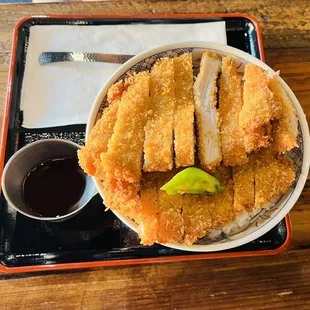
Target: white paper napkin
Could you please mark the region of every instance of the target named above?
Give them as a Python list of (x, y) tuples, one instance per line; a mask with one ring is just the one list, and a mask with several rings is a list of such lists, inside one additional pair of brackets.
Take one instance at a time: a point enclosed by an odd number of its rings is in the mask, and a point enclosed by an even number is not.
[(95, 98), (106, 81), (120, 65), (104, 63), (81, 63), (77, 62), (57, 63), (41, 66), (38, 62), (40, 53), (50, 51), (69, 51), (107, 53), (135, 54), (156, 46), (184, 41), (208, 41), (226, 44), (226, 37), (225, 22), (216, 22), (212, 23), (184, 24), (171, 24), (147, 25), (143, 24), (129, 25), (81, 26), (34, 26), (30, 28), (30, 35), (21, 96), (21, 108), (24, 114), (23, 127), (30, 128), (40, 128), (76, 124), (83, 124), (87, 122), (89, 113)]

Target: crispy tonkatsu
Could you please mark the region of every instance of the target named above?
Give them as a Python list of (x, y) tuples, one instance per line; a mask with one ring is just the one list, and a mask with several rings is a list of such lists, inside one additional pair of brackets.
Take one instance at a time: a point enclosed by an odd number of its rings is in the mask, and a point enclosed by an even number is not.
[(147, 246), (156, 243), (183, 243), (191, 245), (214, 229), (220, 229), (236, 221), (237, 216), (258, 211), (271, 201), (287, 191), (296, 178), (293, 162), (284, 154), (297, 146), (298, 126), (297, 113), (277, 74), (272, 77), (261, 67), (251, 64), (246, 64), (243, 77), (237, 71), (238, 64), (229, 56), (223, 56), (209, 50), (202, 54), (198, 76), (194, 77), (192, 55), (187, 53), (172, 57), (165, 57), (157, 60), (149, 71), (130, 73), (127, 78), (112, 85), (109, 89), (102, 114), (92, 129), (84, 146), (78, 153), (80, 165), (86, 173), (95, 177), (100, 185), (100, 190), (107, 208), (131, 219), (138, 225), (141, 242)]

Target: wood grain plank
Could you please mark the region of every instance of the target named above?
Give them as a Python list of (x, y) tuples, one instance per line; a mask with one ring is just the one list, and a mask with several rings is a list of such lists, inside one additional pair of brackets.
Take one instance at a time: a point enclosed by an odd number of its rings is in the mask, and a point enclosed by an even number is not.
[[(290, 247), (284, 254), (272, 257), (227, 259), (112, 268), (66, 273), (38, 274), (30, 276), (0, 276), (0, 309), (170, 309), (309, 309), (310, 277), (310, 192), (308, 179), (305, 189), (291, 213), (293, 228), (293, 237)], [(276, 70), (280, 70), (282, 76), (295, 93), (309, 120), (310, 114), (310, 10), (309, 1), (305, 0), (291, 1), (241, 0), (221, 1), (184, 0), (168, 1), (159, 0), (137, 1), (116, 0), (97, 3), (37, 4), (19, 5), (0, 5), (0, 124), (2, 124), (4, 102), (13, 26), (22, 17), (32, 14), (60, 14), (171, 13), (197, 13), (238, 12), (253, 15), (259, 22), (262, 28), (267, 63)]]
[(137, 1), (117, 0), (115, 1), (106, 1), (98, 3), (88, 2), (89, 3), (32, 4), (22, 5), (24, 4), (8, 5), (2, 6), (0, 10), (0, 23), (2, 31), (7, 31), (22, 17), (27, 15), (36, 14), (111, 14), (120, 13), (124, 14), (137, 13), (230, 13), (243, 13), (251, 15), (257, 19), (261, 25), (263, 31), (264, 43), (266, 47), (305, 47), (309, 46), (310, 32), (310, 8), (308, 0), (295, 0), (294, 2), (287, 0), (281, 1), (281, 5), (278, 0), (265, 1), (267, 0), (250, 0), (246, 1), (232, 0), (233, 1), (225, 0), (220, 1), (214, 0), (208, 1), (198, 0), (194, 1), (188, 0), (181, 0), (171, 1), (157, 0)]
[(287, 252), (280, 256), (266, 257), (262, 259), (252, 258), (202, 261), (126, 267), (116, 268), (108, 268), (94, 271), (64, 274), (57, 274), (0, 281), (1, 298), (0, 303), (6, 304), (11, 303), (12, 309), (42, 309), (43, 307), (56, 309), (187, 309), (296, 309), (309, 309), (308, 295), (310, 291), (310, 262), (308, 250), (301, 250)]

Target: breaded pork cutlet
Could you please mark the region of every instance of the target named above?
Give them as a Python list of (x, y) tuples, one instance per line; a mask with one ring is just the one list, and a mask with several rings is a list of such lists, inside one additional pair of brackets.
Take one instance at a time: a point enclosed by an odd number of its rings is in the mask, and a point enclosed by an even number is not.
[(221, 67), (221, 57), (215, 53), (208, 51), (202, 55), (199, 74), (194, 84), (194, 89), (195, 109), (198, 131), (198, 152), (200, 164), (209, 169), (211, 169), (219, 165), (222, 159), (220, 139), (220, 130), (219, 117), (217, 107), (217, 80)]
[(223, 159), (223, 164), (226, 166), (244, 165), (248, 160), (247, 155), (245, 151), (243, 135), (239, 125), (239, 115), (242, 108), (242, 89), (241, 78), (237, 73), (236, 65), (228, 55), (222, 59), (222, 72), (220, 77), (219, 100), (219, 111), (221, 122), (220, 130), (221, 136), (221, 143)]
[(144, 161), (143, 170), (147, 172), (158, 171), (164, 171), (171, 170), (173, 166), (173, 114), (175, 103), (175, 89), (174, 60), (169, 58), (163, 58), (155, 63), (150, 73), (150, 107), (151, 109), (145, 129), (144, 156)]
[(233, 167), (232, 172), (233, 170), (234, 196), (234, 209), (237, 214), (244, 211), (249, 211), (249, 212), (253, 209), (254, 205), (255, 198), (254, 181), (254, 168), (255, 162), (251, 161), (246, 164), (241, 166)]
[(157, 239), (159, 227), (159, 209), (158, 205), (157, 182), (157, 172), (153, 173), (143, 173), (141, 181), (140, 189), (140, 193), (142, 208), (142, 220), (140, 224), (140, 234), (141, 242), (145, 245), (152, 245)]
[(255, 208), (261, 208), (273, 199), (280, 195), (285, 193), (288, 189), (295, 179), (295, 173), (292, 161), (283, 157), (276, 160), (266, 165), (258, 166), (255, 170)]
[(120, 99), (123, 92), (123, 81), (120, 81), (115, 84), (111, 86), (108, 92), (108, 107), (104, 108), (101, 118), (100, 118), (92, 129), (84, 147), (78, 151), (79, 164), (88, 175), (95, 176), (101, 179), (105, 179), (105, 172), (102, 167), (101, 164), (100, 154), (106, 152), (109, 139), (110, 139), (113, 133), (113, 129), (117, 118), (117, 113)]
[(283, 112), (278, 122), (275, 126), (275, 131), (274, 140), (273, 144), (275, 149), (278, 153), (282, 153), (287, 152), (294, 148), (298, 146), (297, 140), (298, 132), (298, 123), (296, 110), (291, 100), (281, 84), (278, 74), (277, 74), (270, 79), (270, 88), (274, 94), (276, 98), (282, 105)]
[(137, 223), (141, 222), (142, 209), (141, 200), (139, 195), (140, 185), (139, 183), (130, 183), (119, 180), (106, 178), (102, 183), (101, 189), (104, 197), (104, 204), (110, 209), (117, 212), (122, 215), (134, 219)]
[[(270, 78), (265, 70), (255, 65), (246, 65), (244, 91), (233, 61), (228, 57), (223, 58), (212, 52), (205, 52), (202, 58), (200, 72), (193, 87), (192, 59), (190, 54), (184, 54), (174, 59), (164, 58), (158, 60), (149, 73), (145, 72), (131, 75), (125, 82), (118, 82), (109, 89), (107, 106), (103, 111), (102, 117), (93, 128), (85, 146), (79, 153), (80, 164), (87, 173), (96, 177), (106, 206), (121, 215), (132, 219), (137, 225), (142, 244), (151, 245), (155, 242), (164, 243), (184, 243), (190, 245), (206, 235), (212, 229), (218, 230), (238, 219), (239, 214), (258, 210), (288, 190), (295, 178), (295, 173), (292, 160), (286, 158), (280, 153), (287, 152), (297, 145), (297, 116), (293, 104), (280, 83), (278, 75)], [(206, 169), (223, 185), (215, 195), (180, 194), (178, 181), (170, 184), (169, 194), (161, 188), (186, 166), (201, 166)], [(198, 160), (194, 161), (194, 111), (197, 119), (197, 132)], [(186, 177), (181, 183), (183, 188), (196, 186), (195, 182), (188, 182)], [(219, 82), (219, 102), (217, 102), (217, 82)]]
[(182, 203), (183, 199), (182, 195), (169, 195), (164, 191), (159, 188), (172, 178), (173, 174), (168, 172), (159, 175), (157, 183), (158, 193), (159, 222), (157, 241), (160, 243), (179, 242), (183, 243), (184, 233), (184, 221), (181, 213), (182, 207)]
[(108, 144), (108, 149), (106, 153), (103, 153), (101, 157), (102, 165), (108, 177), (112, 179), (116, 179), (128, 182), (138, 182), (141, 177), (142, 157), (144, 138), (144, 129), (147, 119), (149, 107), (149, 92), (150, 80), (149, 73), (145, 71), (134, 75), (127, 78), (125, 82), (126, 91), (122, 95), (117, 114), (117, 120), (114, 127), (113, 134)]
[(212, 228), (218, 228), (222, 227), (226, 225), (234, 219), (236, 214), (233, 205), (234, 195), (233, 184), (232, 180), (228, 180), (225, 186), (225, 190), (222, 192), (210, 197), (212, 208), (211, 216), (212, 218)]
[(262, 150), (255, 155), (255, 166), (254, 170), (255, 184), (255, 208), (257, 209), (261, 208), (273, 199), (277, 198), (280, 195), (285, 193), (289, 188), (295, 179), (295, 172), (293, 164), (293, 161), (283, 156), (277, 156), (272, 145), (271, 147)]
[(214, 204), (211, 197), (207, 196), (199, 195), (194, 195), (185, 194), (183, 197), (183, 202), (182, 215), (184, 222), (184, 232), (185, 230), (184, 239), (185, 244), (192, 244), (204, 236), (205, 236), (208, 230), (212, 228), (212, 209), (214, 208)]
[(244, 79), (243, 106), (239, 116), (239, 123), (244, 135), (245, 148), (247, 153), (250, 153), (263, 147), (268, 147), (272, 140), (272, 125), (271, 121), (279, 119), (282, 113), (282, 109), (281, 105), (269, 88), (269, 79), (268, 72), (258, 66), (251, 64), (245, 65)]
[(193, 84), (192, 54), (187, 53), (175, 58), (174, 57), (175, 80), (175, 98), (176, 96), (174, 119), (174, 141), (175, 161), (176, 167), (184, 167), (194, 165), (194, 151), (195, 147), (194, 124), (194, 107)]

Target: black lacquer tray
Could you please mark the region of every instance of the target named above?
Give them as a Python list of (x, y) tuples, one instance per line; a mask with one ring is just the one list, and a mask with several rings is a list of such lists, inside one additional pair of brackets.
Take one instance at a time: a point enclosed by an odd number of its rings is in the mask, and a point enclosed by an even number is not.
[[(78, 268), (158, 262), (259, 255), (268, 255), (280, 253), (290, 241), (291, 235), (291, 229), (289, 215), (275, 227), (261, 238), (240, 247), (225, 251), (210, 253), (194, 253), (171, 249), (160, 245), (148, 247), (140, 245), (138, 236), (119, 220), (111, 211), (105, 212), (99, 195), (95, 196), (84, 210), (72, 219), (62, 223), (52, 223), (33, 220), (22, 215), (11, 209), (1, 194), (0, 202), (0, 271), (8, 273), (28, 272), (48, 269), (49, 270)], [(85, 124), (39, 129), (26, 129), (22, 127), (23, 113), (19, 110), (21, 88), (30, 27), (37, 25), (61, 25), (74, 24), (80, 27), (87, 25), (106, 25), (138, 23), (193, 23), (200, 22), (225, 21), (228, 45), (241, 49), (264, 61), (262, 41), (258, 24), (251, 17), (238, 14), (198, 14), (194, 15), (169, 15), (75, 16), (33, 16), (22, 19), (15, 27), (12, 52), (10, 76), (5, 115), (1, 149), (1, 165), (7, 161), (12, 154), (25, 145), (38, 140), (53, 138), (68, 139), (80, 144), (84, 143)]]

